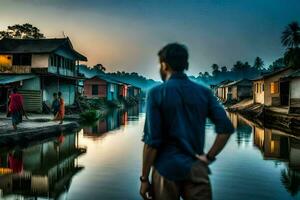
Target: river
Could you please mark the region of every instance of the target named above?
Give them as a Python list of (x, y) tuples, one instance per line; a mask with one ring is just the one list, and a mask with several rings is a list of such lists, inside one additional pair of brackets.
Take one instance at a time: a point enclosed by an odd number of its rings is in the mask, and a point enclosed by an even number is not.
[[(11, 149), (3, 150), (0, 153), (0, 199), (94, 199), (112, 200), (117, 199), (140, 199), (138, 194), (141, 163), (142, 144), (141, 139), (145, 116), (143, 105), (124, 111), (113, 111), (104, 119), (93, 125), (83, 126), (81, 130), (73, 133), (68, 132), (58, 133), (56, 137), (45, 141), (22, 145)], [(300, 187), (300, 140), (281, 131), (260, 127), (252, 122), (238, 115), (230, 113), (229, 115), (236, 129), (225, 149), (211, 166), (212, 173), (211, 178), (214, 199), (220, 200), (259, 199), (276, 199), (280, 200), (291, 199), (300, 199), (299, 191)], [(212, 145), (215, 135), (213, 125), (208, 121), (206, 128), (206, 150)]]

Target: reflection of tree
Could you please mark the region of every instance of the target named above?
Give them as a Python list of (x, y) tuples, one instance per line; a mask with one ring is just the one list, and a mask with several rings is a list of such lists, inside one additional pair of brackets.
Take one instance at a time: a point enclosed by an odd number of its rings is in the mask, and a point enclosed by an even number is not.
[(300, 178), (299, 174), (296, 170), (288, 169), (286, 170), (282, 170), (281, 173), (281, 181), (282, 183), (290, 194), (293, 196), (295, 196), (298, 192), (300, 188), (299, 189), (300, 183)]
[(251, 126), (248, 125), (240, 121), (239, 122), (236, 132), (236, 136), (237, 138), (236, 140), (239, 146), (242, 143), (249, 143), (251, 140), (251, 136), (252, 130)]

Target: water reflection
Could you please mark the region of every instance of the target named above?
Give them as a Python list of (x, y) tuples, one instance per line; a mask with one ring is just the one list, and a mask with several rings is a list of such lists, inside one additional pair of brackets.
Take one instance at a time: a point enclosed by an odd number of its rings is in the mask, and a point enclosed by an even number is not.
[(243, 142), (247, 143), (251, 142), (251, 135), (253, 132), (253, 145), (259, 149), (262, 154), (264, 160), (271, 160), (275, 161), (275, 164), (279, 164), (283, 163), (285, 167), (281, 171), (281, 181), (284, 186), (291, 195), (295, 195), (299, 192), (300, 188), (300, 140), (294, 136), (279, 130), (262, 127), (256, 124), (237, 114), (229, 113), (230, 118), (236, 129), (236, 140), (239, 145)]
[(250, 125), (249, 127), (249, 122), (245, 119), (243, 118), (239, 115), (232, 113), (228, 113), (231, 120), (235, 129), (236, 129), (236, 139), (237, 143), (240, 147), (241, 144), (246, 144), (246, 145), (251, 143), (252, 141), (251, 134), (252, 136), (252, 129)]
[[(115, 110), (94, 125), (85, 127), (77, 133), (63, 134), (58, 134), (56, 138), (26, 147), (18, 147), (8, 150), (0, 150), (0, 199), (22, 199), (29, 197), (43, 197), (51, 199), (70, 199), (74, 200), (89, 199), (140, 199), (138, 192), (141, 163), (141, 154), (143, 146), (141, 140), (144, 123), (145, 115), (139, 113), (144, 112), (144, 107), (139, 106), (128, 110)], [(299, 199), (300, 179), (300, 143), (299, 139), (280, 131), (263, 127), (239, 115), (228, 113), (237, 131), (231, 138), (227, 146), (218, 159), (211, 167), (213, 172), (211, 176), (213, 187), (214, 199), (221, 200), (246, 199), (244, 200), (261, 199)], [(209, 121), (206, 127), (206, 148), (211, 147), (215, 137), (213, 126)]]
[(63, 192), (69, 188), (73, 176), (83, 169), (83, 167), (77, 164), (77, 158), (86, 152), (86, 148), (78, 146), (77, 134), (64, 135), (62, 132), (55, 140), (50, 141), (24, 148), (16, 148), (8, 151), (0, 152), (0, 186), (2, 195), (6, 196), (11, 194), (38, 197), (45, 197), (56, 198)]
[(140, 110), (140, 106), (135, 106), (127, 110), (113, 110), (108, 113), (104, 118), (98, 121), (94, 124), (91, 126), (87, 126), (83, 127), (83, 132), (85, 137), (91, 137), (95, 139), (97, 138), (100, 139), (104, 137), (107, 132), (117, 129), (123, 126), (127, 125), (128, 121), (138, 121), (139, 119)]

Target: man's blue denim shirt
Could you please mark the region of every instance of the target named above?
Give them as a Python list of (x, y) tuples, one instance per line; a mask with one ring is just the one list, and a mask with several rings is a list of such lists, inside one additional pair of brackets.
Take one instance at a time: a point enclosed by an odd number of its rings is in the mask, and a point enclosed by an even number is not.
[(183, 73), (177, 73), (172, 75), (170, 79), (164, 83), (151, 89), (148, 94), (147, 101), (146, 119), (145, 123), (143, 141), (151, 147), (158, 149), (157, 157), (155, 161), (154, 166), (162, 176), (170, 180), (175, 181), (184, 180), (190, 171), (192, 164), (196, 161), (195, 154), (203, 154), (204, 143), (205, 139), (205, 125), (208, 117), (215, 125), (215, 131), (219, 134), (230, 134), (235, 132), (231, 122), (228, 118), (224, 109), (218, 102), (216, 98), (212, 93), (210, 89), (206, 87), (193, 82)]

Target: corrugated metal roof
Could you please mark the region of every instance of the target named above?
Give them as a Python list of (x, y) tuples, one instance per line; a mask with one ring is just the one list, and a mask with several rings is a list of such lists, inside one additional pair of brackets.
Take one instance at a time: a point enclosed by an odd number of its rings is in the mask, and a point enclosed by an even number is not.
[(293, 72), (292, 72), (285, 77), (287, 78), (293, 78), (300, 77), (300, 69), (298, 70), (297, 70)]
[(283, 72), (287, 70), (292, 69), (292, 67), (286, 67), (281, 69), (265, 74), (260, 76), (254, 79), (252, 79), (252, 81), (256, 81), (268, 78), (278, 74), (279, 73)]
[(37, 77), (35, 76), (37, 75), (29, 74), (26, 74), (22, 75), (0, 75), (0, 85), (4, 85), (20, 81), (29, 79)]
[(252, 85), (252, 81), (248, 79), (242, 79), (240, 80), (234, 81), (229, 83), (223, 86), (226, 86), (224, 87), (236, 85), (238, 84), (245, 85)]
[(102, 75), (98, 74), (98, 75), (92, 77), (89, 79), (98, 78), (104, 80), (108, 82), (116, 84), (121, 85), (121, 83), (111, 79), (111, 78), (106, 75)]
[(18, 39), (4, 38), (0, 40), (0, 53), (50, 53), (55, 51), (63, 47), (67, 47), (77, 58), (78, 59), (83, 61), (87, 61), (87, 58), (79, 53), (73, 49), (73, 47), (69, 38), (61, 38), (39, 39)]

